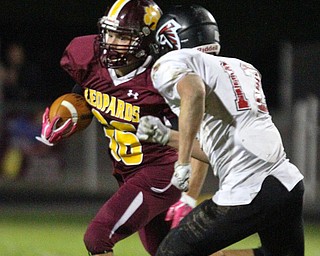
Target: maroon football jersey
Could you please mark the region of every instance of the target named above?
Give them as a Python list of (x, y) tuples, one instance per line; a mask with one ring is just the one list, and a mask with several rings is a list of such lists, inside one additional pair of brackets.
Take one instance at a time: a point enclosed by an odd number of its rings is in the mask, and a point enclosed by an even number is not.
[(95, 53), (95, 43), (96, 35), (91, 35), (74, 38), (67, 47), (61, 60), (61, 65), (70, 75), (84, 90), (84, 95), (87, 101), (92, 107), (92, 111), (95, 116), (103, 126), (104, 132), (109, 139), (109, 151), (114, 164), (114, 168), (122, 173), (135, 171), (145, 164), (153, 165), (171, 163), (177, 160), (177, 151), (169, 146), (164, 146), (154, 143), (147, 143), (139, 140), (136, 135), (136, 130), (141, 117), (147, 115), (152, 115), (164, 120), (164, 117), (169, 120), (175, 117), (164, 100), (153, 86), (150, 76), (151, 67), (144, 68), (140, 68), (123, 77), (118, 78), (112, 69), (109, 70), (101, 66), (98, 58)]

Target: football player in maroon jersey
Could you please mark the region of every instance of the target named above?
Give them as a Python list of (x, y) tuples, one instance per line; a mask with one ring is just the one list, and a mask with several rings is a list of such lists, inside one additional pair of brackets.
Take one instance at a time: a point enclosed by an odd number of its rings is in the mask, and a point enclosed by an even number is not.
[[(110, 9), (107, 15), (102, 17), (98, 23), (100, 31), (99, 35), (91, 35), (74, 38), (67, 47), (61, 59), (61, 65), (77, 84), (72, 91), (83, 95), (92, 108), (92, 112), (104, 129), (104, 133), (109, 140), (109, 153), (113, 163), (113, 174), (119, 184), (119, 188), (101, 208), (88, 227), (84, 237), (84, 241), (90, 255), (113, 255), (113, 247), (119, 241), (137, 232), (145, 248), (151, 255), (155, 255), (158, 246), (170, 229), (178, 224), (181, 219), (194, 207), (201, 188), (208, 168), (208, 164), (195, 160), (194, 170), (199, 169), (203, 170), (194, 180), (190, 180), (189, 192), (183, 194), (170, 183), (174, 168), (174, 164), (177, 160), (177, 151), (171, 147), (148, 142), (140, 141), (136, 135), (136, 129), (142, 116), (150, 115), (158, 117), (165, 123), (171, 124), (172, 128), (177, 129), (177, 119), (158, 92), (153, 87), (150, 76), (150, 72), (153, 61), (151, 54), (156, 25), (161, 15), (161, 9), (151, 0), (117, 0)], [(76, 131), (75, 124), (68, 120), (61, 127), (56, 128), (59, 117), (54, 118), (51, 123), (48, 117), (49, 109), (45, 110), (43, 117), (42, 134), (37, 139), (49, 146), (53, 146), (61, 140), (70, 136)], [(160, 139), (165, 145), (168, 137), (164, 136)], [(204, 153), (200, 158), (206, 159)]]
[[(179, 201), (186, 214), (192, 207), (185, 202), (180, 202), (181, 192), (170, 183), (174, 168), (174, 164), (177, 160), (177, 151), (171, 147), (154, 143), (140, 142), (135, 133), (141, 116), (151, 115), (159, 117), (163, 122), (170, 123), (174, 128), (176, 124), (176, 117), (160, 95), (153, 87), (150, 76), (150, 72), (153, 61), (150, 47), (154, 40), (154, 32), (161, 13), (160, 9), (152, 0), (118, 0), (98, 22), (100, 33), (96, 35), (81, 36), (73, 39), (64, 51), (61, 61), (61, 66), (73, 79), (76, 83), (73, 91), (83, 95), (92, 108), (92, 112), (104, 129), (104, 133), (109, 140), (109, 151), (113, 165), (113, 174), (119, 184), (119, 188), (113, 195), (101, 208), (89, 225), (84, 237), (84, 241), (88, 251), (92, 255), (113, 255), (113, 246), (119, 241), (138, 231), (145, 248), (151, 255), (155, 255), (158, 246), (170, 229), (170, 222), (165, 221), (166, 213), (171, 205)], [(54, 118), (50, 123), (47, 109), (43, 116), (42, 133), (38, 140), (50, 146), (54, 145), (64, 138), (71, 136), (76, 130), (71, 120), (67, 121), (60, 128), (56, 128), (59, 117)], [(167, 219), (173, 218), (174, 210)], [(195, 203), (194, 199), (190, 198), (191, 204)]]

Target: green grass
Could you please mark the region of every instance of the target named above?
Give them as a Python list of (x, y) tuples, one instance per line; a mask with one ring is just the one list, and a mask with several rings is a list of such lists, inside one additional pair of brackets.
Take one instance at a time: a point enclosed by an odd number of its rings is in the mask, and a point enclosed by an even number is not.
[[(4, 212), (0, 210), (0, 255), (13, 256), (76, 256), (87, 255), (82, 239), (87, 225), (92, 216), (82, 216), (78, 215), (62, 214), (43, 212)], [(144, 250), (140, 242), (137, 234), (135, 234), (117, 244), (115, 248), (115, 256), (145, 256), (149, 255)], [(318, 245), (320, 240), (320, 223), (314, 224), (306, 223), (306, 256), (319, 256), (319, 249)], [(252, 236), (230, 247), (232, 248), (247, 248), (259, 246), (258, 236)]]

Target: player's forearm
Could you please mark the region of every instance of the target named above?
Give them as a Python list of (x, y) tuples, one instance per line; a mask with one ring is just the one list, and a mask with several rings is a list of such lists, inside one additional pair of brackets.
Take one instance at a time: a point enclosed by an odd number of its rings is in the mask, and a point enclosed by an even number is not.
[(204, 104), (205, 90), (204, 85), (200, 77), (194, 74), (190, 74), (180, 80), (177, 86), (177, 89), (181, 99), (180, 105), (179, 126), (179, 163), (186, 163), (190, 162), (191, 158), (191, 153), (193, 145), (193, 142), (199, 129), (203, 117), (204, 109)]
[(189, 189), (187, 193), (186, 194), (194, 199), (198, 199), (199, 196), (205, 180), (208, 170), (208, 164), (201, 161), (199, 161), (193, 158), (191, 161), (192, 169), (192, 173), (189, 182)]
[(186, 125), (187, 120), (186, 113), (183, 112), (184, 108), (181, 108), (181, 113), (179, 119), (179, 140), (178, 155), (178, 159), (179, 163), (189, 163), (191, 160), (191, 154), (193, 146), (193, 142), (196, 135), (195, 129), (193, 127), (189, 127), (187, 123)]
[[(199, 142), (196, 140), (194, 140), (192, 151), (192, 157), (206, 163), (209, 163), (209, 161), (206, 155), (201, 149)], [(167, 144), (168, 145), (177, 149), (178, 149), (179, 145), (179, 132), (174, 130), (171, 130), (169, 140)]]

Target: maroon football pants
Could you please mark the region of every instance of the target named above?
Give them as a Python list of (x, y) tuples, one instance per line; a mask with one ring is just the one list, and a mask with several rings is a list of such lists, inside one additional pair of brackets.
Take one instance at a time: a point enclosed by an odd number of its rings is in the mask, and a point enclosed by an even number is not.
[(158, 246), (170, 229), (170, 223), (167, 223), (164, 219), (167, 209), (174, 203), (179, 200), (181, 193), (173, 186), (163, 192), (154, 192), (151, 188), (157, 188), (164, 189), (170, 182), (174, 167), (174, 163), (160, 166), (147, 166), (132, 174), (119, 180), (120, 187), (115, 193), (101, 208), (88, 227), (84, 237), (85, 244), (89, 252), (96, 254), (111, 251), (116, 243), (138, 231), (142, 242), (147, 251), (152, 255), (155, 255)]

